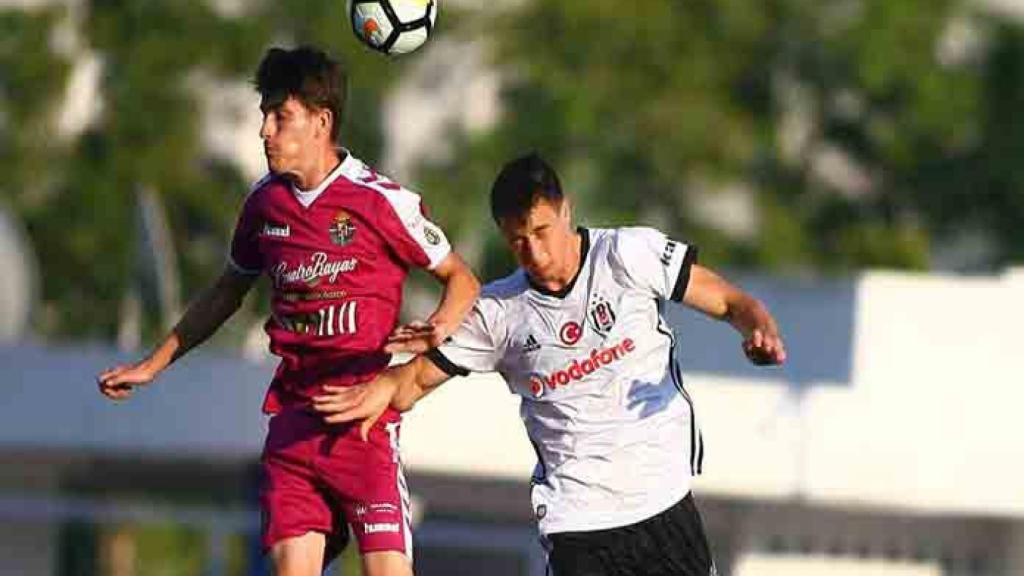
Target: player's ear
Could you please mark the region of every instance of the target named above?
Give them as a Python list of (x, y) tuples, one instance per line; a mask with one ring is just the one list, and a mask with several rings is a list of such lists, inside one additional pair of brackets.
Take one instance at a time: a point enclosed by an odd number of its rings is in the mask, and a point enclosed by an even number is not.
[(333, 125), (336, 120), (332, 111), (328, 107), (318, 108), (317, 121), (317, 127), (330, 137)]

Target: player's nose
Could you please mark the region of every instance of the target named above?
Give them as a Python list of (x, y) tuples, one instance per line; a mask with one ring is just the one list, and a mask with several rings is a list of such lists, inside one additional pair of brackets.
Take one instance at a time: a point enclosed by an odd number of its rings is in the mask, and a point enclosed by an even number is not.
[(261, 123), (259, 134), (261, 139), (265, 140), (270, 138), (273, 132), (274, 126), (272, 115), (268, 114), (269, 115), (265, 115)]
[(546, 265), (548, 258), (546, 252), (539, 246), (537, 244), (531, 243), (524, 250), (524, 258), (525, 262), (537, 268), (542, 268)]

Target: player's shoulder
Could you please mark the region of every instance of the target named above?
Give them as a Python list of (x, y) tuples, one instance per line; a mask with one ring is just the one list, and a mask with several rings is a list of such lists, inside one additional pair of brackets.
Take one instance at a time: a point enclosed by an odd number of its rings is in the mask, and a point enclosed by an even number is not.
[(500, 339), (507, 333), (509, 320), (516, 317), (517, 312), (526, 300), (525, 296), (529, 289), (529, 284), (522, 269), (518, 269), (510, 275), (490, 282), (483, 287), (474, 307), (477, 314), (492, 337)]
[(610, 230), (616, 244), (620, 246), (629, 247), (634, 244), (646, 244), (652, 242), (657, 242), (662, 241), (667, 237), (664, 233), (656, 228), (644, 226), (628, 226), (626, 227), (621, 227)]
[(487, 283), (481, 290), (480, 299), (485, 299), (497, 302), (508, 302), (524, 296), (529, 289), (529, 283), (523, 270), (520, 268), (514, 272), (502, 278)]
[(255, 206), (267, 201), (267, 199), (274, 189), (287, 187), (287, 182), (281, 177), (271, 172), (269, 172), (262, 177), (251, 184), (243, 204), (247, 206)]
[(482, 288), (476, 307), (489, 317), (505, 318), (526, 300), (526, 295), (530, 288), (525, 272), (520, 268), (508, 276), (489, 282)]
[(415, 206), (417, 211), (421, 200), (420, 195), (390, 178), (348, 152), (341, 165), (341, 182), (366, 194), (372, 202), (385, 203), (390, 205), (400, 212)]
[(665, 241), (666, 235), (656, 228), (640, 226), (630, 226), (626, 227), (604, 228), (588, 228), (591, 246), (595, 255), (605, 253), (609, 255), (613, 261), (628, 262), (631, 256), (652, 246), (657, 246)]

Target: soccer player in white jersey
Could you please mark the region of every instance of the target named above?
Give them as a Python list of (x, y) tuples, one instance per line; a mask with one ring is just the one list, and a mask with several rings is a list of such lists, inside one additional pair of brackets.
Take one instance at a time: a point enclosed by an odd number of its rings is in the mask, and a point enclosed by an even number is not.
[(715, 574), (714, 564), (690, 490), (690, 478), (701, 470), (703, 444), (690, 398), (683, 386), (680, 368), (674, 356), (674, 338), (661, 313), (666, 302), (679, 302), (732, 325), (742, 335), (741, 349), (750, 361), (759, 365), (783, 364), (787, 355), (774, 320), (764, 305), (696, 262), (697, 249), (650, 228), (585, 229), (572, 227), (571, 203), (564, 197), (556, 174), (538, 155), (529, 155), (506, 164), (492, 187), (492, 214), (521, 267), (511, 275), (487, 285), (471, 313), (448, 342), (406, 364), (389, 369), (368, 385), (331, 390), (313, 401), (328, 423), (362, 419), (365, 430), (389, 407), (407, 411), (420, 398), (454, 375), (496, 371), (502, 375), (512, 392), (521, 396), (521, 416), (539, 457), (532, 483), (532, 504), (555, 576)]

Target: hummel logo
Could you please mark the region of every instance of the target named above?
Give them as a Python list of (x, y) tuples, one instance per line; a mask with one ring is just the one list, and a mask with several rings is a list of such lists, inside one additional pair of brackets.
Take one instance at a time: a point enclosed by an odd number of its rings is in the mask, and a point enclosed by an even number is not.
[(269, 222), (265, 222), (263, 227), (262, 234), (263, 236), (283, 238), (286, 238), (290, 236), (290, 229), (289, 225), (277, 225)]
[(529, 334), (523, 346), (523, 351), (527, 353), (534, 352), (540, 349), (541, 347), (539, 343), (536, 339), (533, 334)]

